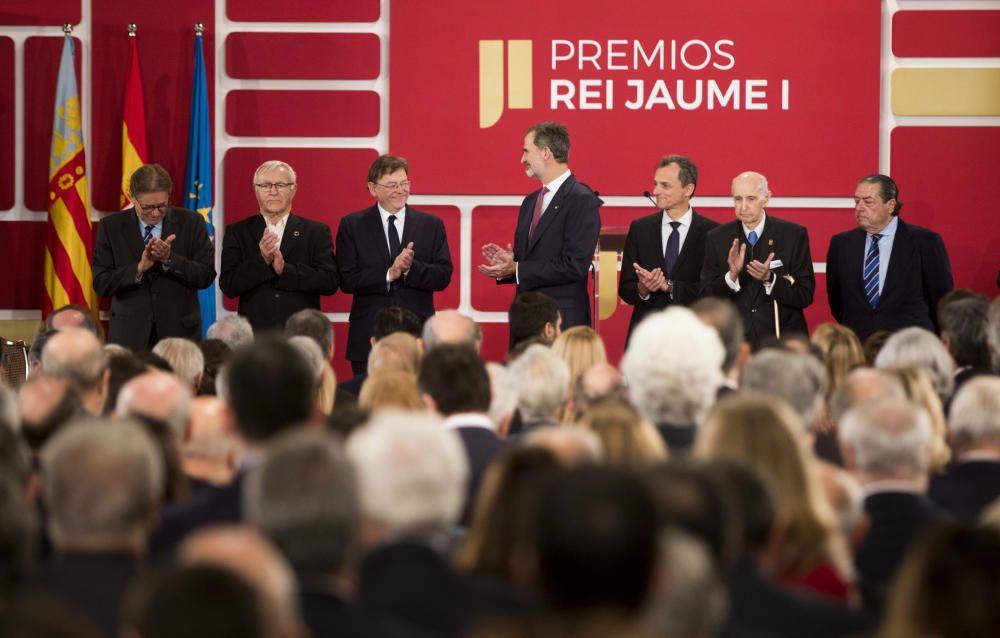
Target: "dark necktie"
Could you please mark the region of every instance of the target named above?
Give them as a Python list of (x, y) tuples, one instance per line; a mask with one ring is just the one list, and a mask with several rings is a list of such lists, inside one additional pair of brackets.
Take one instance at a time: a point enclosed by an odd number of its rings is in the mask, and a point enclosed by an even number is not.
[(155, 226), (153, 225), (145, 225), (145, 233), (143, 237), (143, 241), (144, 245), (148, 244), (152, 237), (152, 232)]
[(880, 296), (879, 291), (879, 261), (880, 254), (878, 242), (882, 235), (880, 234), (873, 234), (869, 250), (865, 260), (863, 279), (867, 299), (873, 310), (877, 305)]
[(532, 217), (529, 229), (529, 239), (532, 237), (539, 222), (543, 209), (543, 200), (545, 195), (549, 192), (547, 188), (543, 186), (540, 191), (535, 203)]
[(664, 257), (665, 271), (668, 277), (672, 275), (679, 255), (679, 231), (680, 221), (671, 221), (670, 225), (672, 228), (671, 232), (667, 239)]
[(395, 224), (397, 219), (396, 215), (390, 215), (388, 218), (388, 238), (390, 254), (390, 260), (394, 260), (401, 253), (401, 243), (397, 228)]

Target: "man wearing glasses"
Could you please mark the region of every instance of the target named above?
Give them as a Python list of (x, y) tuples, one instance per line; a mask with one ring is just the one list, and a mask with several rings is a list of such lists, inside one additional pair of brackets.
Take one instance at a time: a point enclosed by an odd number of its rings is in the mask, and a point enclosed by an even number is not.
[(100, 296), (112, 297), (108, 341), (136, 351), (148, 350), (164, 337), (180, 337), (198, 341), (201, 335), (201, 318), (198, 291), (212, 283), (216, 275), (214, 267), (214, 249), (209, 239), (203, 218), (196, 212), (170, 206), (169, 201), (172, 184), (169, 174), (159, 164), (147, 164), (138, 169), (130, 176), (129, 197), (133, 207), (107, 217), (99, 224), (93, 256), (93, 287)]
[(376, 201), (371, 207), (348, 215), (341, 220), (336, 241), (344, 292), (353, 294), (346, 355), (356, 376), (366, 370), (375, 314), (379, 309), (394, 306), (412, 310), (423, 322), (435, 312), (433, 293), (448, 287), (453, 270), (443, 222), (435, 216), (407, 207), (411, 184), (406, 160), (392, 155), (381, 155), (372, 165), (368, 174), (368, 189)]
[(295, 170), (285, 162), (272, 160), (263, 163), (254, 173), (253, 186), (261, 213), (226, 226), (221, 262), (220, 288), (227, 297), (239, 297), (238, 313), (249, 320), (256, 333), (283, 330), (287, 319), (297, 311), (308, 308), (320, 309), (320, 296), (335, 294), (339, 284), (338, 268), (333, 253), (330, 227), (326, 224), (290, 213), (297, 187)]

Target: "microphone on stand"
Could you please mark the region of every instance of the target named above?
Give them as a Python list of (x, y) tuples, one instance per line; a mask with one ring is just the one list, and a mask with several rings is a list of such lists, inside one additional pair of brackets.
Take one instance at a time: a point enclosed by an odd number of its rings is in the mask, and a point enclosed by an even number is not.
[(658, 209), (659, 207), (656, 201), (651, 195), (651, 194), (648, 190), (644, 190), (646, 191), (643, 191), (643, 196), (650, 200), (653, 203), (654, 207), (655, 205)]

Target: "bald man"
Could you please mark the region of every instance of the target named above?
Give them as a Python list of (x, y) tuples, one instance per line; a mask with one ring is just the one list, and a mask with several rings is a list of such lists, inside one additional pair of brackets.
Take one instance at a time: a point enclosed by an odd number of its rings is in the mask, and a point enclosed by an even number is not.
[(439, 344), (466, 344), (472, 346), (478, 353), (482, 340), (482, 331), (474, 320), (456, 310), (442, 310), (433, 315), (424, 323), (422, 335), (424, 348), (427, 352)]
[(221, 399), (211, 396), (200, 396), (194, 398), (191, 403), (184, 439), (180, 449), (182, 466), (194, 489), (207, 485), (224, 485), (231, 482), (237, 469), (241, 454), (241, 444), (235, 432), (235, 419), (228, 405)]
[(769, 215), (765, 209), (771, 196), (766, 177), (757, 172), (744, 172), (734, 178), (732, 184), (735, 220), (709, 231), (701, 277), (702, 295), (731, 299), (739, 308), (748, 341), (754, 350), (768, 337), (792, 333), (809, 333), (803, 310), (813, 302), (815, 280), (806, 227)]
[(108, 380), (110, 375), (108, 368), (108, 358), (99, 339), (93, 333), (81, 328), (67, 328), (56, 333), (47, 341), (42, 353), (42, 370), (45, 374), (66, 379), (73, 385), (80, 395), (84, 410), (95, 415), (100, 414), (107, 391)]
[(161, 371), (152, 371), (137, 376), (124, 385), (119, 393), (115, 409), (116, 415), (146, 417), (163, 423), (169, 426), (177, 441), (180, 441), (185, 429), (191, 404), (191, 391), (173, 374)]

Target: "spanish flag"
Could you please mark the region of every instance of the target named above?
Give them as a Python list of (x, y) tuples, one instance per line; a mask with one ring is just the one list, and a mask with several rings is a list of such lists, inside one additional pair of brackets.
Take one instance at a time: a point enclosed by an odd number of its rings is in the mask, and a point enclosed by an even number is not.
[(129, 59), (124, 98), (122, 133), (122, 176), (120, 200), (120, 208), (124, 209), (130, 206), (128, 195), (130, 178), (134, 171), (148, 162), (149, 156), (147, 146), (144, 105), (136, 38), (134, 25), (130, 25), (129, 40)]
[(88, 201), (80, 102), (74, 68), (74, 41), (68, 34), (64, 42), (58, 77), (54, 113), (53, 137), (50, 154), (48, 222), (44, 269), (44, 282), (46, 293), (42, 317), (67, 304), (79, 304), (90, 308), (93, 315), (98, 316), (98, 300), (92, 286), (91, 260), (93, 247), (93, 236)]

